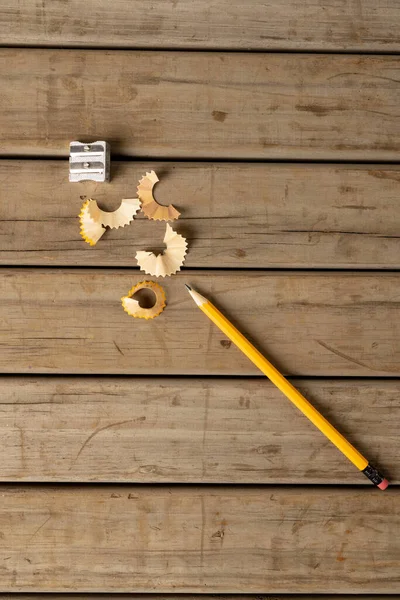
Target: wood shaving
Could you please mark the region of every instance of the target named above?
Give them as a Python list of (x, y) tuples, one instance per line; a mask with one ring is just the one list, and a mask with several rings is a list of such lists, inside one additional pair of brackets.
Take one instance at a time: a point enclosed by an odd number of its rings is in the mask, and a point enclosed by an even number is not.
[(164, 206), (160, 205), (155, 199), (153, 195), (153, 189), (155, 185), (159, 180), (155, 172), (153, 171), (147, 173), (140, 181), (137, 190), (138, 196), (142, 203), (142, 212), (150, 219), (157, 220), (170, 221), (178, 219), (180, 213), (172, 206), (174, 205)]
[(132, 199), (123, 199), (119, 208), (111, 212), (104, 211), (99, 208), (96, 201), (91, 199), (89, 201), (88, 208), (90, 216), (95, 222), (101, 223), (101, 225), (110, 227), (112, 229), (116, 229), (128, 225), (133, 219), (135, 215), (139, 210), (141, 206), (141, 201), (137, 198)]
[[(166, 305), (166, 297), (163, 288), (155, 282), (149, 281), (143, 281), (134, 286), (129, 290), (128, 295), (121, 298), (122, 305), (126, 313), (135, 318), (152, 319), (158, 316), (164, 309)], [(131, 297), (141, 289), (151, 289), (154, 293), (156, 297), (156, 301), (153, 307), (149, 308), (142, 308), (137, 300)]]
[(89, 213), (89, 203), (92, 201), (89, 199), (82, 205), (81, 211), (79, 215), (80, 225), (80, 233), (85, 242), (89, 243), (92, 246), (94, 246), (106, 231), (102, 224), (92, 219)]
[(145, 273), (158, 277), (162, 277), (169, 276), (179, 271), (184, 262), (187, 251), (187, 243), (185, 238), (173, 230), (171, 226), (167, 223), (166, 228), (166, 233), (164, 238), (164, 242), (167, 247), (163, 253), (156, 256), (153, 252), (139, 251), (136, 254), (136, 259), (139, 266)]

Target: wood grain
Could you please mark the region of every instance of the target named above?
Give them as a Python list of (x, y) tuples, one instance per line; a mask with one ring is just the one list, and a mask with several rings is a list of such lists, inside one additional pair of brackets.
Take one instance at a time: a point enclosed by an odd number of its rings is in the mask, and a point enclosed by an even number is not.
[(93, 487), (2, 487), (0, 491), (0, 522), (3, 535), (0, 550), (3, 591), (151, 592), (266, 593), (290, 592), (297, 593), (395, 593), (399, 591), (400, 539), (395, 533), (399, 526), (399, 492), (395, 488), (384, 493), (368, 489), (357, 491), (351, 489), (285, 488), (275, 487), (261, 488), (101, 486)]
[(399, 166), (315, 165), (300, 164), (160, 163), (113, 162), (113, 176), (111, 185), (88, 182), (71, 185), (68, 181), (68, 169), (65, 161), (34, 161), (2, 160), (0, 164), (0, 184), (3, 197), (8, 199), (0, 206), (0, 263), (5, 265), (116, 266), (134, 266), (136, 250), (152, 248), (162, 242), (166, 225), (149, 221), (140, 213), (131, 226), (109, 231), (92, 250), (80, 238), (77, 216), (85, 196), (95, 198), (104, 209), (111, 210), (117, 208), (122, 198), (135, 196), (137, 182), (145, 172), (154, 169), (162, 179), (155, 189), (156, 196), (162, 204), (172, 203), (182, 211), (182, 216), (173, 226), (188, 238), (190, 248), (185, 265), (195, 267), (388, 268), (400, 268), (400, 214), (398, 208), (400, 189), (400, 170)]
[(0, 371), (8, 373), (173, 374), (258, 375), (258, 371), (239, 350), (228, 342), (220, 332), (196, 307), (184, 287), (186, 281), (210, 297), (255, 343), (284, 372), (291, 375), (358, 376), (399, 376), (400, 354), (400, 321), (399, 316), (400, 278), (398, 274), (285, 272), (184, 272), (162, 281), (167, 295), (167, 308), (161, 316), (149, 322), (129, 317), (122, 309), (120, 299), (136, 283), (147, 277), (136, 270), (3, 269), (0, 281), (1, 354)]
[(104, 0), (93, 0), (89, 5), (73, 0), (66, 2), (43, 2), (2, 0), (2, 10), (0, 14), (1, 43), (15, 45), (39, 45), (79, 47), (176, 48), (240, 49), (247, 50), (350, 50), (395, 52), (400, 50), (400, 9), (396, 0), (351, 2), (316, 0), (305, 0), (300, 3), (295, 0), (284, 2), (277, 0), (242, 2), (238, 0), (181, 0), (174, 2), (163, 0), (134, 0), (115, 0), (111, 3)]
[(244, 53), (167, 52), (1, 49), (0, 54), (0, 82), (1, 96), (0, 129), (2, 133), (0, 155), (67, 156), (70, 140), (107, 139), (114, 153), (132, 157), (251, 159), (398, 160), (400, 132), (398, 109), (400, 56), (376, 56)]
[[(2, 377), (0, 381), (0, 454), (2, 458), (1, 481), (85, 482), (90, 481), (144, 483), (294, 483), (357, 484), (371, 486), (370, 482), (343, 456), (265, 379), (211, 379), (52, 378), (26, 378)], [(398, 464), (398, 421), (400, 384), (398, 380), (311, 380), (292, 381), (313, 403), (374, 464), (378, 465), (392, 483), (400, 483), (400, 472)]]

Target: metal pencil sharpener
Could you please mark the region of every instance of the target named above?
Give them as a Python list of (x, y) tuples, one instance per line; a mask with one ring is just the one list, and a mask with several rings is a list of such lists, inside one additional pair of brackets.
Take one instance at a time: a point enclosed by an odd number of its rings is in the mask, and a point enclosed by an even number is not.
[(108, 182), (110, 179), (110, 148), (108, 143), (104, 141), (98, 141), (91, 143), (85, 144), (78, 141), (72, 141), (70, 145), (69, 170), (69, 182), (76, 182), (85, 181), (89, 180), (99, 182)]

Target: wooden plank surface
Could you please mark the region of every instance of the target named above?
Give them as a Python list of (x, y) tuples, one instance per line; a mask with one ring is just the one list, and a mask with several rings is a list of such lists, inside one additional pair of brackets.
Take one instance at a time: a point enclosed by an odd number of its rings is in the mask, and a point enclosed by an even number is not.
[(305, 0), (300, 3), (295, 0), (284, 2), (276, 0), (244, 2), (239, 0), (181, 0), (173, 2), (165, 0), (136, 0), (132, 3), (128, 0), (96, 0), (86, 4), (73, 0), (66, 2), (43, 2), (2, 0), (2, 9), (0, 15), (1, 43), (16, 45), (34, 44), (54, 46), (153, 48), (192, 48), (262, 50), (276, 49), (323, 50), (400, 51), (399, 25), (400, 21), (400, 9), (397, 0), (351, 2), (316, 0)]
[(101, 486), (91, 487), (14, 487), (1, 486), (0, 491), (0, 520), (2, 535), (0, 558), (3, 592), (18, 591), (142, 592), (311, 593), (395, 593), (399, 591), (400, 539), (396, 532), (399, 526), (399, 491), (391, 488), (385, 493), (372, 489), (357, 491), (351, 489), (283, 488), (273, 486), (261, 488)]
[[(371, 485), (369, 481), (344, 457), (265, 379), (211, 379), (51, 378), (2, 377), (0, 381), (0, 454), (2, 458), (1, 481), (84, 482), (88, 481), (158, 483), (310, 483)], [(400, 483), (400, 468), (398, 464), (398, 424), (400, 382), (396, 380), (311, 380), (292, 381), (374, 464), (379, 466), (392, 483)]]
[(242, 53), (168, 52), (1, 49), (0, 54), (0, 82), (2, 110), (0, 114), (1, 145), (0, 155), (68, 156), (68, 143), (75, 139), (105, 139), (110, 142), (114, 153), (136, 157), (253, 159), (398, 160), (400, 128), (398, 109), (400, 56), (376, 56)]
[(400, 214), (398, 208), (400, 189), (400, 170), (399, 166), (347, 165), (268, 164), (123, 162), (113, 163), (113, 177), (110, 185), (87, 182), (72, 185), (68, 181), (68, 165), (66, 161), (34, 161), (2, 160), (0, 164), (0, 183), (3, 197), (8, 199), (0, 207), (0, 263), (7, 265), (34, 265), (129, 266), (136, 265), (135, 254), (137, 250), (151, 248), (164, 238), (165, 224), (150, 222), (140, 213), (131, 226), (108, 231), (95, 248), (90, 248), (80, 237), (77, 217), (84, 196), (95, 198), (105, 210), (115, 210), (122, 198), (135, 196), (137, 182), (145, 172), (155, 169), (161, 179), (155, 190), (156, 197), (164, 204), (173, 203), (183, 214), (173, 226), (188, 237), (190, 248), (185, 265), (192, 267), (259, 267), (400, 268)]
[(164, 313), (153, 321), (133, 319), (122, 310), (120, 299), (134, 284), (147, 278), (144, 274), (133, 270), (3, 269), (0, 281), (1, 354), (0, 371), (4, 373), (177, 374), (253, 375), (260, 373), (237, 348), (230, 344), (221, 333), (196, 307), (184, 287), (185, 281), (210, 296), (282, 371), (288, 374), (313, 375), (394, 376), (399, 374), (400, 356), (400, 323), (399, 316), (400, 278), (398, 274), (285, 272), (184, 272), (162, 281), (166, 291), (168, 305)]

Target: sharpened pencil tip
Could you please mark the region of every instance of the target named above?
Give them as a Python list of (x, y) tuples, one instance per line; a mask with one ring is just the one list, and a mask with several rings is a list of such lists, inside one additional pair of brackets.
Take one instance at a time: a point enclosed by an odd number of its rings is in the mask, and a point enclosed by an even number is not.
[(191, 291), (191, 287), (189, 285), (185, 284), (185, 287), (190, 291)]

